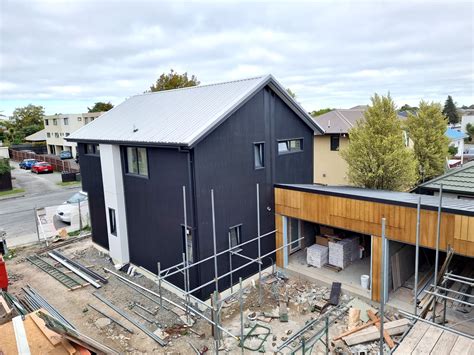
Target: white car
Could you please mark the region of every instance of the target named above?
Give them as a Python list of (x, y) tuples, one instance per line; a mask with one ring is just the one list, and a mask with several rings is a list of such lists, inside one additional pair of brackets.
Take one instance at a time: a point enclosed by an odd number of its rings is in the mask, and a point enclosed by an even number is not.
[(66, 201), (57, 208), (56, 213), (56, 217), (62, 221), (66, 223), (71, 223), (72, 217), (79, 214), (79, 203), (81, 208), (87, 208), (88, 198), (87, 192), (79, 191)]

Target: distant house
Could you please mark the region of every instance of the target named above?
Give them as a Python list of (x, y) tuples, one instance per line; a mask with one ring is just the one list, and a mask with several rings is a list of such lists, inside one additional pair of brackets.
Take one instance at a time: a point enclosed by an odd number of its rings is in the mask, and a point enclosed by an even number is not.
[(455, 147), (457, 150), (457, 154), (455, 155), (460, 157), (460, 162), (462, 165), (463, 161), (463, 156), (465, 147), (464, 146), (464, 139), (469, 137), (468, 135), (460, 130), (448, 127), (446, 130), (445, 134), (449, 139), (450, 141), (449, 146)]
[(455, 168), (443, 175), (426, 182), (420, 185), (417, 190), (421, 193), (434, 195), (438, 195), (441, 183), (443, 186), (443, 196), (461, 199), (474, 199), (474, 162), (470, 162), (461, 167)]
[(46, 133), (46, 129), (45, 129), (38, 131), (24, 138), (24, 139), (26, 142), (39, 143), (43, 142), (46, 143), (46, 138), (47, 134)]
[[(349, 109), (336, 109), (319, 116), (313, 118), (325, 131), (324, 135), (315, 135), (314, 140), (314, 160), (314, 183), (330, 185), (348, 185), (347, 172), (347, 164), (338, 151), (349, 144), (349, 130), (355, 126), (358, 121), (364, 119), (364, 113), (368, 107), (364, 105), (359, 105)], [(406, 144), (411, 146), (411, 142), (406, 136)], [(399, 114), (399, 118), (403, 121), (406, 117)]]

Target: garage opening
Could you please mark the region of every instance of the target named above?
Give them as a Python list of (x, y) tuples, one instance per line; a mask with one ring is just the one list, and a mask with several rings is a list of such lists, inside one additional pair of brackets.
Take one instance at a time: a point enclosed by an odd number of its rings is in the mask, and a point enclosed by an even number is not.
[[(292, 270), (329, 284), (335, 281), (340, 282), (348, 290), (366, 297), (370, 296), (371, 262), (371, 236), (291, 218), (287, 218), (287, 237), (289, 242), (295, 242), (288, 249), (288, 262), (287, 269)], [(305, 238), (300, 240), (301, 236)]]

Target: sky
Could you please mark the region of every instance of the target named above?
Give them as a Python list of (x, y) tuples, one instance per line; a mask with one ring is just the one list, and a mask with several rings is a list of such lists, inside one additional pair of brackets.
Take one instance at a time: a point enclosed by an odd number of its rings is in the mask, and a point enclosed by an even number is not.
[(373, 93), (390, 94), (399, 106), (404, 104), (417, 105), (420, 100), (443, 102), (451, 94), (459, 106), (474, 104), (474, 1), (436, 1), (308, 1), (213, 2), (97, 0), (72, 1), (0, 0), (0, 112), (9, 116), (15, 108), (31, 104), (44, 106), (46, 114), (86, 112), (96, 101), (110, 101), (116, 105), (133, 95), (143, 93), (162, 73), (171, 70), (196, 75), (203, 85), (272, 73), (281, 84), (295, 92), (298, 100), (307, 111), (325, 108), (345, 108), (368, 103)]

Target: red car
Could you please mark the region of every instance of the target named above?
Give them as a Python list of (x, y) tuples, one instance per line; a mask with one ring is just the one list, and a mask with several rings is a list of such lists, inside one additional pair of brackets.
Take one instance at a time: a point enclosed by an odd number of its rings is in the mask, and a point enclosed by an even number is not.
[(31, 168), (31, 172), (38, 173), (36, 174), (43, 173), (48, 173), (48, 172), (52, 173), (53, 171), (53, 166), (50, 164), (46, 162), (38, 162)]

